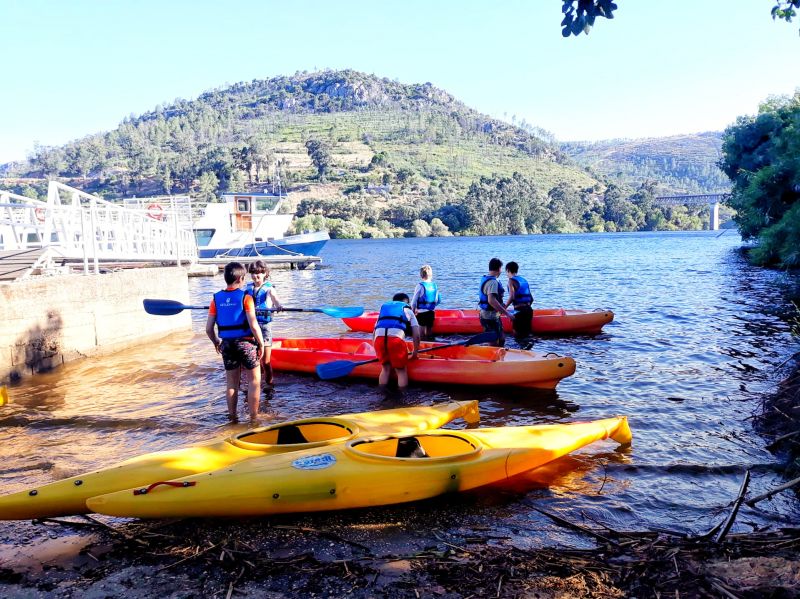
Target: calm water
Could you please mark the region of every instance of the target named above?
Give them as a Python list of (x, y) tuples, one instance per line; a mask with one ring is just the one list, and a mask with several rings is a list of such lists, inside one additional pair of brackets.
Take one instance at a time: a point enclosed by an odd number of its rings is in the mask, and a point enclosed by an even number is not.
[[(397, 291), (412, 292), (420, 264), (431, 263), (447, 307), (473, 307), (477, 282), (491, 256), (517, 261), (534, 289), (538, 307), (612, 308), (617, 318), (598, 338), (538, 339), (534, 349), (572, 355), (578, 363), (576, 375), (563, 381), (555, 393), (497, 389), (411, 388), (407, 402), (425, 404), (448, 399), (479, 399), (485, 426), (582, 421), (625, 413), (635, 436), (632, 448), (616, 452), (612, 443), (596, 445), (509, 486), (418, 504), (417, 510), (431, 515), (419, 524), (420, 535), (433, 522), (456, 529), (468, 522), (496, 529), (517, 545), (528, 546), (560, 540), (582, 543), (526, 507), (528, 501), (582, 523), (603, 522), (616, 529), (667, 528), (695, 533), (709, 528), (724, 516), (746, 469), (752, 469), (751, 493), (758, 493), (783, 482), (772, 466), (774, 459), (750, 425), (762, 393), (773, 388), (781, 373), (775, 368), (796, 349), (789, 329), (794, 309), (788, 299), (799, 283), (787, 274), (748, 267), (736, 250), (741, 242), (735, 233), (698, 232), (397, 240), (330, 241), (323, 253), (325, 267), (315, 271), (277, 271), (272, 275), (282, 302), (287, 306), (360, 305), (373, 309)], [(229, 433), (238, 428), (226, 423), (221, 362), (203, 332), (205, 314), (196, 312), (192, 332), (98, 360), (76, 363), (11, 388), (12, 402), (0, 411), (0, 447), (4, 447), (0, 476), (2, 492), (9, 492), (107, 465), (146, 452), (184, 445)], [(264, 423), (306, 416), (391, 408), (374, 384), (323, 382), (307, 377), (278, 374), (276, 389), (262, 406)], [(800, 510), (790, 494), (783, 494), (752, 509), (744, 507), (735, 525), (741, 530), (796, 521)], [(341, 322), (321, 315), (279, 315), (275, 325), (277, 336), (345, 335)], [(190, 280), (193, 303), (207, 302), (208, 294), (222, 286), (221, 277)], [(383, 508), (358, 517), (377, 520), (398, 514), (397, 508)], [(4, 523), (1, 538), (13, 543), (15, 529)], [(152, 317), (142, 313), (143, 328)]]

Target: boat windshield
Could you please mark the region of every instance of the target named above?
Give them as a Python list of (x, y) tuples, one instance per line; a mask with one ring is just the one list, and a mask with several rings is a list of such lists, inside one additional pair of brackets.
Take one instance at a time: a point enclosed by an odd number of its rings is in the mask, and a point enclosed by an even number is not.
[(280, 201), (280, 197), (267, 197), (263, 198), (254, 198), (255, 201), (254, 212), (273, 212), (277, 207)]
[(215, 229), (194, 229), (195, 238), (198, 247), (208, 246), (214, 234)]

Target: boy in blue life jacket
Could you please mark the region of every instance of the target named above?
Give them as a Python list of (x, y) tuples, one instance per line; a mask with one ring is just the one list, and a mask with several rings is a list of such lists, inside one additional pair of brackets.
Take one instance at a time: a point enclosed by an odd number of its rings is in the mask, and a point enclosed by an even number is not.
[(519, 268), (517, 262), (511, 261), (506, 266), (506, 272), (508, 280), (509, 292), (509, 296), (505, 306), (513, 305), (515, 312), (513, 318), (513, 327), (516, 341), (520, 341), (530, 336), (532, 331), (532, 323), (533, 311), (532, 307), (533, 297), (528, 281), (523, 277), (518, 274)]
[(244, 291), (247, 271), (241, 263), (233, 262), (225, 265), (224, 276), (227, 287), (213, 295), (210, 305), (206, 326), (207, 335), (222, 356), (226, 374), (226, 398), (229, 416), (233, 421), (237, 421), (237, 404), (241, 372), (243, 369), (248, 383), (247, 402), (251, 421), (256, 421), (260, 396), (260, 360), (264, 350), (264, 342), (261, 330), (257, 321), (253, 297)]
[(411, 306), (417, 318), (420, 329), (420, 335), (422, 339), (432, 339), (435, 314), (435, 308), (441, 301), (441, 297), (439, 293), (437, 284), (433, 281), (432, 266), (425, 264), (420, 269), (420, 276), (421, 280), (416, 287), (411, 302)]
[(489, 261), (488, 274), (482, 277), (479, 289), (479, 316), (482, 327), (485, 332), (493, 332), (497, 334), (497, 340), (490, 345), (501, 347), (505, 346), (505, 336), (501, 319), (501, 314), (511, 318), (513, 317), (503, 304), (504, 289), (498, 279), (503, 263), (497, 258), (493, 258)]
[(261, 378), (265, 387), (273, 386), (273, 370), (271, 366), (272, 326), (273, 312), (268, 310), (281, 310), (282, 306), (275, 293), (275, 288), (269, 279), (270, 271), (265, 262), (261, 260), (257, 260), (249, 265), (248, 270), (253, 280), (247, 284), (246, 293), (254, 298), (257, 320), (261, 330), (264, 341), (264, 350), (261, 360)]
[[(378, 384), (384, 387), (388, 384), (392, 369), (397, 373), (398, 388), (403, 391), (408, 385), (407, 365), (409, 360), (417, 357), (420, 341), (419, 324), (409, 304), (408, 294), (398, 293), (393, 296), (393, 300), (382, 305), (373, 332), (373, 345), (378, 359), (382, 366)], [(410, 335), (413, 341), (413, 351), (409, 358), (406, 338)]]

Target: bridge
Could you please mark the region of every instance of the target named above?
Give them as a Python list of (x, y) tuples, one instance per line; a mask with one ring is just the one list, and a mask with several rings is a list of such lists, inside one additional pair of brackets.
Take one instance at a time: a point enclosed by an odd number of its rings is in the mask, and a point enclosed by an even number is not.
[[(53, 273), (82, 264), (84, 274), (100, 273), (100, 264), (156, 263), (169, 264), (193, 263), (197, 261), (196, 243), (191, 225), (191, 208), (187, 198), (173, 197), (158, 198), (158, 203), (148, 199), (148, 206), (130, 205), (122, 206), (52, 180), (48, 187), (47, 201), (29, 198), (0, 189), (0, 260), (5, 254), (14, 263), (15, 278), (24, 278), (35, 272)], [(23, 258), (31, 264), (21, 264)]]
[(717, 193), (715, 194), (703, 194), (683, 195), (665, 196), (655, 197), (654, 202), (659, 205), (697, 205), (708, 204), (710, 209), (709, 226), (710, 230), (719, 230), (719, 204), (727, 200), (731, 194), (723, 193)]

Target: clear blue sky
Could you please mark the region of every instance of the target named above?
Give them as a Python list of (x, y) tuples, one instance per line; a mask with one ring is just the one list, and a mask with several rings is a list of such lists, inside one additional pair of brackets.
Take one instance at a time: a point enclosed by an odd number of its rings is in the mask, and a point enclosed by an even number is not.
[(333, 0), (230, 0), (226, 2), (170, 0), (0, 0), (0, 44), (3, 60), (0, 70), (0, 162), (24, 158), (36, 142), (52, 145), (115, 127), (127, 114), (137, 114), (177, 97), (192, 98), (205, 90), (244, 80), (261, 79), (305, 70), (350, 68), (406, 82), (432, 82), (480, 111), (511, 121), (512, 115), (549, 130), (562, 140), (657, 136), (722, 129), (742, 114), (752, 114), (768, 95), (791, 94), (800, 84), (800, 23), (774, 22), (769, 15), (774, 0), (696, 1), (619, 0), (615, 20), (601, 20), (587, 37), (563, 39), (559, 31), (561, 0), (407, 0), (394, 2)]

